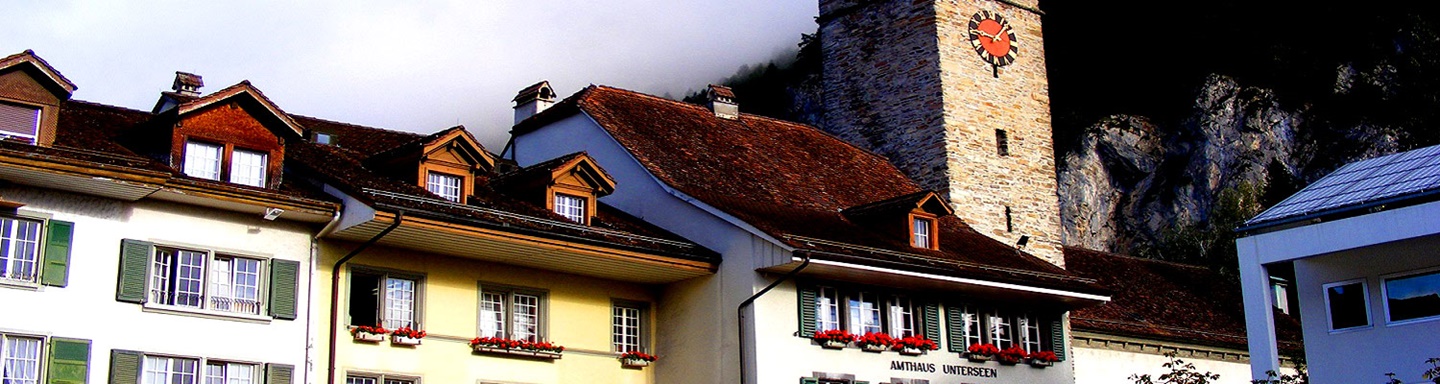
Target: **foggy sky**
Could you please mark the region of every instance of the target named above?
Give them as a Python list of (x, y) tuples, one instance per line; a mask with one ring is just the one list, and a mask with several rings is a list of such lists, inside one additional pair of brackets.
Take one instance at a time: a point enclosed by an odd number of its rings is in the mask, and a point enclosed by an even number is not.
[(741, 65), (762, 62), (795, 46), (801, 33), (815, 32), (816, 0), (653, 1), (649, 0), (576, 1), (572, 0), (384, 1), (26, 1), (6, 1), (5, 14), (20, 15), (0, 24), (0, 57), (31, 49), (80, 87), (72, 98), (149, 111), (162, 91), (168, 90), (177, 70), (203, 75), (207, 93), (247, 79), (288, 113), (391, 129), (428, 133), (463, 123), (492, 151), (500, 151), (512, 119), (509, 101), (520, 88), (547, 79), (563, 98), (593, 83), (676, 97), (732, 74)]

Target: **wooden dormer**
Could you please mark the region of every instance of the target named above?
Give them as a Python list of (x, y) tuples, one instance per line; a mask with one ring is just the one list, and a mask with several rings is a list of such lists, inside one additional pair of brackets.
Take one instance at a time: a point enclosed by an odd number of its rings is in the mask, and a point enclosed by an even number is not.
[(0, 139), (23, 142), (47, 147), (54, 143), (60, 104), (69, 99), (77, 87), (32, 51), (28, 50), (21, 53), (0, 58)]
[(598, 198), (614, 192), (615, 182), (586, 152), (578, 152), (536, 164), (501, 176), (495, 183), (497, 188), (519, 198), (541, 204), (549, 210), (570, 220), (589, 225), (597, 210)]
[(904, 241), (914, 248), (934, 250), (939, 249), (939, 218), (953, 214), (953, 210), (934, 191), (922, 191), (845, 209), (841, 212), (853, 222), (876, 230), (884, 236)]
[(247, 81), (242, 82), (205, 96), (185, 99), (163, 110), (148, 124), (125, 141), (142, 152), (164, 154), (170, 165), (187, 176), (262, 188), (276, 188), (280, 184), (286, 141), (300, 138), (305, 129)]
[[(417, 175), (420, 185), (445, 198), (454, 202), (462, 203), (474, 192), (476, 175), (486, 173), (495, 168), (496, 159), (484, 149), (464, 127), (457, 126), (433, 135), (421, 147)], [(449, 188), (449, 183), (441, 180), (442, 185), (435, 185), (437, 177), (458, 180), (459, 195), (439, 191)]]

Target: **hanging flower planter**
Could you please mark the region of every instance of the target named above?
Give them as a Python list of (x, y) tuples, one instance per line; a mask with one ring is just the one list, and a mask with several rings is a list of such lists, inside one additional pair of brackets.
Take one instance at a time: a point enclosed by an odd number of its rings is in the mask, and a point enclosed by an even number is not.
[(415, 330), (409, 327), (403, 327), (392, 332), (390, 336), (390, 341), (392, 345), (411, 346), (421, 345), (421, 339), (427, 336), (427, 332), (422, 330)]
[(472, 339), (469, 343), (472, 350), (477, 353), (526, 357), (551, 360), (560, 359), (565, 347), (546, 342), (534, 342), (519, 340), (512, 340), (500, 338), (487, 337)]
[(1038, 351), (1029, 354), (1027, 359), (1030, 366), (1037, 368), (1043, 368), (1053, 366), (1054, 363), (1058, 361), (1058, 357), (1053, 351)]
[(362, 326), (364, 325), (350, 329), (353, 339), (358, 342), (378, 343), (384, 340), (388, 331), (379, 325), (373, 326)]
[(910, 356), (917, 356), (923, 354), (928, 350), (934, 350), (938, 349), (938, 344), (923, 337), (910, 336), (902, 338), (895, 341), (892, 348), (903, 355)]
[(844, 330), (829, 330), (825, 331), (818, 331), (813, 335), (812, 339), (816, 341), (822, 348), (831, 349), (842, 349), (850, 342), (855, 340), (855, 336)]
[(1024, 349), (1018, 346), (1012, 346), (1005, 349), (996, 354), (996, 360), (1004, 365), (1015, 365), (1024, 360), (1027, 354)]
[(640, 368), (648, 366), (652, 362), (659, 358), (656, 356), (637, 351), (628, 351), (618, 356), (623, 368)]
[(878, 353), (883, 352), (893, 346), (895, 342), (894, 338), (885, 333), (871, 332), (860, 337), (856, 340), (856, 344), (864, 351)]
[(985, 343), (987, 344), (973, 344), (968, 347), (965, 356), (970, 362), (983, 363), (991, 360), (1000, 352), (998, 348), (991, 344)]

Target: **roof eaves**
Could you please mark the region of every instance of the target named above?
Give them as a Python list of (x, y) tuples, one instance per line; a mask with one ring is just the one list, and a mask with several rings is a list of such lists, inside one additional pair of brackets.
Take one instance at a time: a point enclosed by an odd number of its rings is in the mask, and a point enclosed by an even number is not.
[(33, 50), (28, 49), (20, 53), (8, 56), (0, 60), (0, 70), (6, 69), (23, 63), (27, 63), (33, 65), (63, 89), (67, 95), (71, 94), (79, 88), (61, 73), (42, 58), (35, 54)]

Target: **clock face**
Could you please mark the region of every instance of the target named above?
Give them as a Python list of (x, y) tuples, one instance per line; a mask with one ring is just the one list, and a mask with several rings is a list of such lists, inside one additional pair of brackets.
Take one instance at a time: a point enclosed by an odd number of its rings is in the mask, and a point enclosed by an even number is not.
[(986, 10), (982, 10), (974, 15), (968, 25), (969, 40), (976, 53), (980, 55), (982, 59), (996, 67), (1009, 65), (1015, 61), (1018, 51), (1018, 45), (1014, 31), (1008, 22), (1002, 15)]

